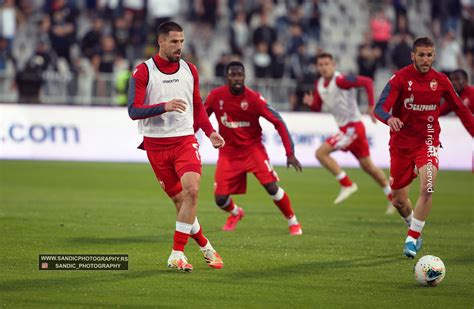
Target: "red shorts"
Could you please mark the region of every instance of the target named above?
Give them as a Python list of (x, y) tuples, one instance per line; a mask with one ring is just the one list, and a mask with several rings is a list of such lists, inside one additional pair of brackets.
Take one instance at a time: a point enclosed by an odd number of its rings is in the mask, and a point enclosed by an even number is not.
[(219, 155), (219, 157), (215, 174), (215, 195), (242, 194), (246, 192), (246, 184), (247, 180), (246, 176), (248, 172), (252, 172), (262, 185), (277, 181), (279, 180), (277, 174), (270, 163), (269, 158), (265, 149), (262, 145), (247, 152), (230, 156), (228, 155)]
[(425, 165), (430, 164), (437, 169), (439, 168), (438, 152), (439, 146), (430, 146), (424, 145), (420, 147), (406, 149), (390, 147), (390, 185), (392, 189), (398, 190), (410, 184), (413, 179), (417, 177), (417, 173), (415, 173), (415, 166), (418, 170)]
[(202, 170), (202, 166), (199, 151), (198, 152), (199, 145), (195, 137), (193, 136), (184, 137), (182, 142), (172, 149), (160, 150), (147, 150), (147, 155), (157, 179), (162, 187), (169, 197), (173, 197), (182, 191), (181, 181), (180, 180), (184, 173), (189, 172), (195, 172), (201, 174)]
[(340, 128), (340, 132), (326, 139), (326, 142), (332, 146), (335, 150), (350, 151), (357, 158), (362, 158), (370, 156), (369, 146), (365, 131), (365, 125), (361, 122), (354, 122), (346, 125)]

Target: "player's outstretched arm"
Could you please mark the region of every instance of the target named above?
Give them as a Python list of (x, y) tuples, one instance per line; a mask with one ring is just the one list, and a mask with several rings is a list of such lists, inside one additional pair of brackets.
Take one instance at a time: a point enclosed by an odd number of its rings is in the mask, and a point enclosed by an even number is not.
[(294, 156), (296, 155), (289, 155), (287, 158), (287, 168), (290, 168), (288, 167), (293, 166), (297, 172), (302, 172), (302, 166), (298, 159)]

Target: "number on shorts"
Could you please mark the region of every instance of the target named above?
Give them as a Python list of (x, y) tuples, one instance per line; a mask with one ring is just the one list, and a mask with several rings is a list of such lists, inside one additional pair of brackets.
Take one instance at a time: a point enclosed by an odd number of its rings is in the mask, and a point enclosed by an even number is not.
[(196, 149), (195, 153), (198, 160), (201, 161), (200, 155), (198, 150), (199, 146), (197, 143), (193, 143), (192, 145), (194, 149), (195, 148)]

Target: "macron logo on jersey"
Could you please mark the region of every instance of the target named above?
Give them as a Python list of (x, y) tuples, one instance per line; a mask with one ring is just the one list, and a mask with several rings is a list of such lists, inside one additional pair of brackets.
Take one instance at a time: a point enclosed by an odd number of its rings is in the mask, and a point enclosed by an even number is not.
[(179, 82), (179, 79), (178, 78), (174, 78), (174, 79), (167, 80), (163, 80), (163, 83), (172, 83)]
[(404, 107), (407, 109), (415, 111), (433, 111), (437, 109), (437, 105), (435, 104), (427, 105), (417, 104), (413, 104), (414, 100), (414, 96), (413, 94), (408, 98), (404, 99)]
[(226, 113), (224, 113), (221, 117), (220, 119), (222, 124), (226, 127), (234, 129), (234, 128), (249, 127), (250, 127), (250, 122), (246, 121), (228, 121), (228, 117)]

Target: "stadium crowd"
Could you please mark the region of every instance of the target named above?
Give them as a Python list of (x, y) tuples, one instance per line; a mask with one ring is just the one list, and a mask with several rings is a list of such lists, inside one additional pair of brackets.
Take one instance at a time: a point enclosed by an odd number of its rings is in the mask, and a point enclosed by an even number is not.
[[(12, 90), (17, 93), (18, 103), (39, 103), (46, 93), (51, 97), (60, 93), (66, 93), (62, 103), (103, 104), (126, 105), (128, 81), (132, 68), (157, 52), (156, 31), (160, 23), (170, 20), (180, 20), (188, 34), (184, 57), (197, 65), (204, 84), (222, 82), (225, 64), (232, 60), (239, 60), (247, 64), (249, 84), (261, 80), (267, 83), (285, 80), (285, 84), (294, 85), (280, 101), (290, 104), (283, 109), (294, 110), (307, 110), (302, 100), (305, 91), (312, 88), (316, 76), (315, 55), (323, 49), (335, 53), (337, 57), (344, 57), (344, 48), (335, 52), (327, 43), (333, 38), (325, 36), (324, 28), (333, 27), (338, 32), (341, 25), (335, 22), (323, 24), (324, 8), (329, 4), (329, 0), (194, 0), (171, 1), (163, 0), (91, 0), (81, 1), (59, 0), (2, 0), (0, 6), (0, 101), (10, 102)], [(377, 1), (369, 0), (349, 1), (337, 0), (332, 2), (343, 16), (354, 4), (365, 7), (370, 13), (368, 20), (350, 20), (355, 17), (350, 14), (347, 23), (364, 22), (365, 32), (348, 34), (356, 37), (354, 66), (342, 67), (360, 75), (376, 78), (378, 70), (391, 72), (411, 63), (410, 55), (411, 45), (416, 36), (430, 34), (435, 40), (439, 57), (435, 66), (439, 70), (447, 73), (463, 66), (471, 74), (474, 70), (474, 5), (468, 0), (436, 0), (414, 1), (393, 0)], [(430, 10), (427, 24), (410, 26), (415, 22), (408, 11), (421, 10), (423, 5)], [(43, 103), (51, 103), (43, 99)]]

